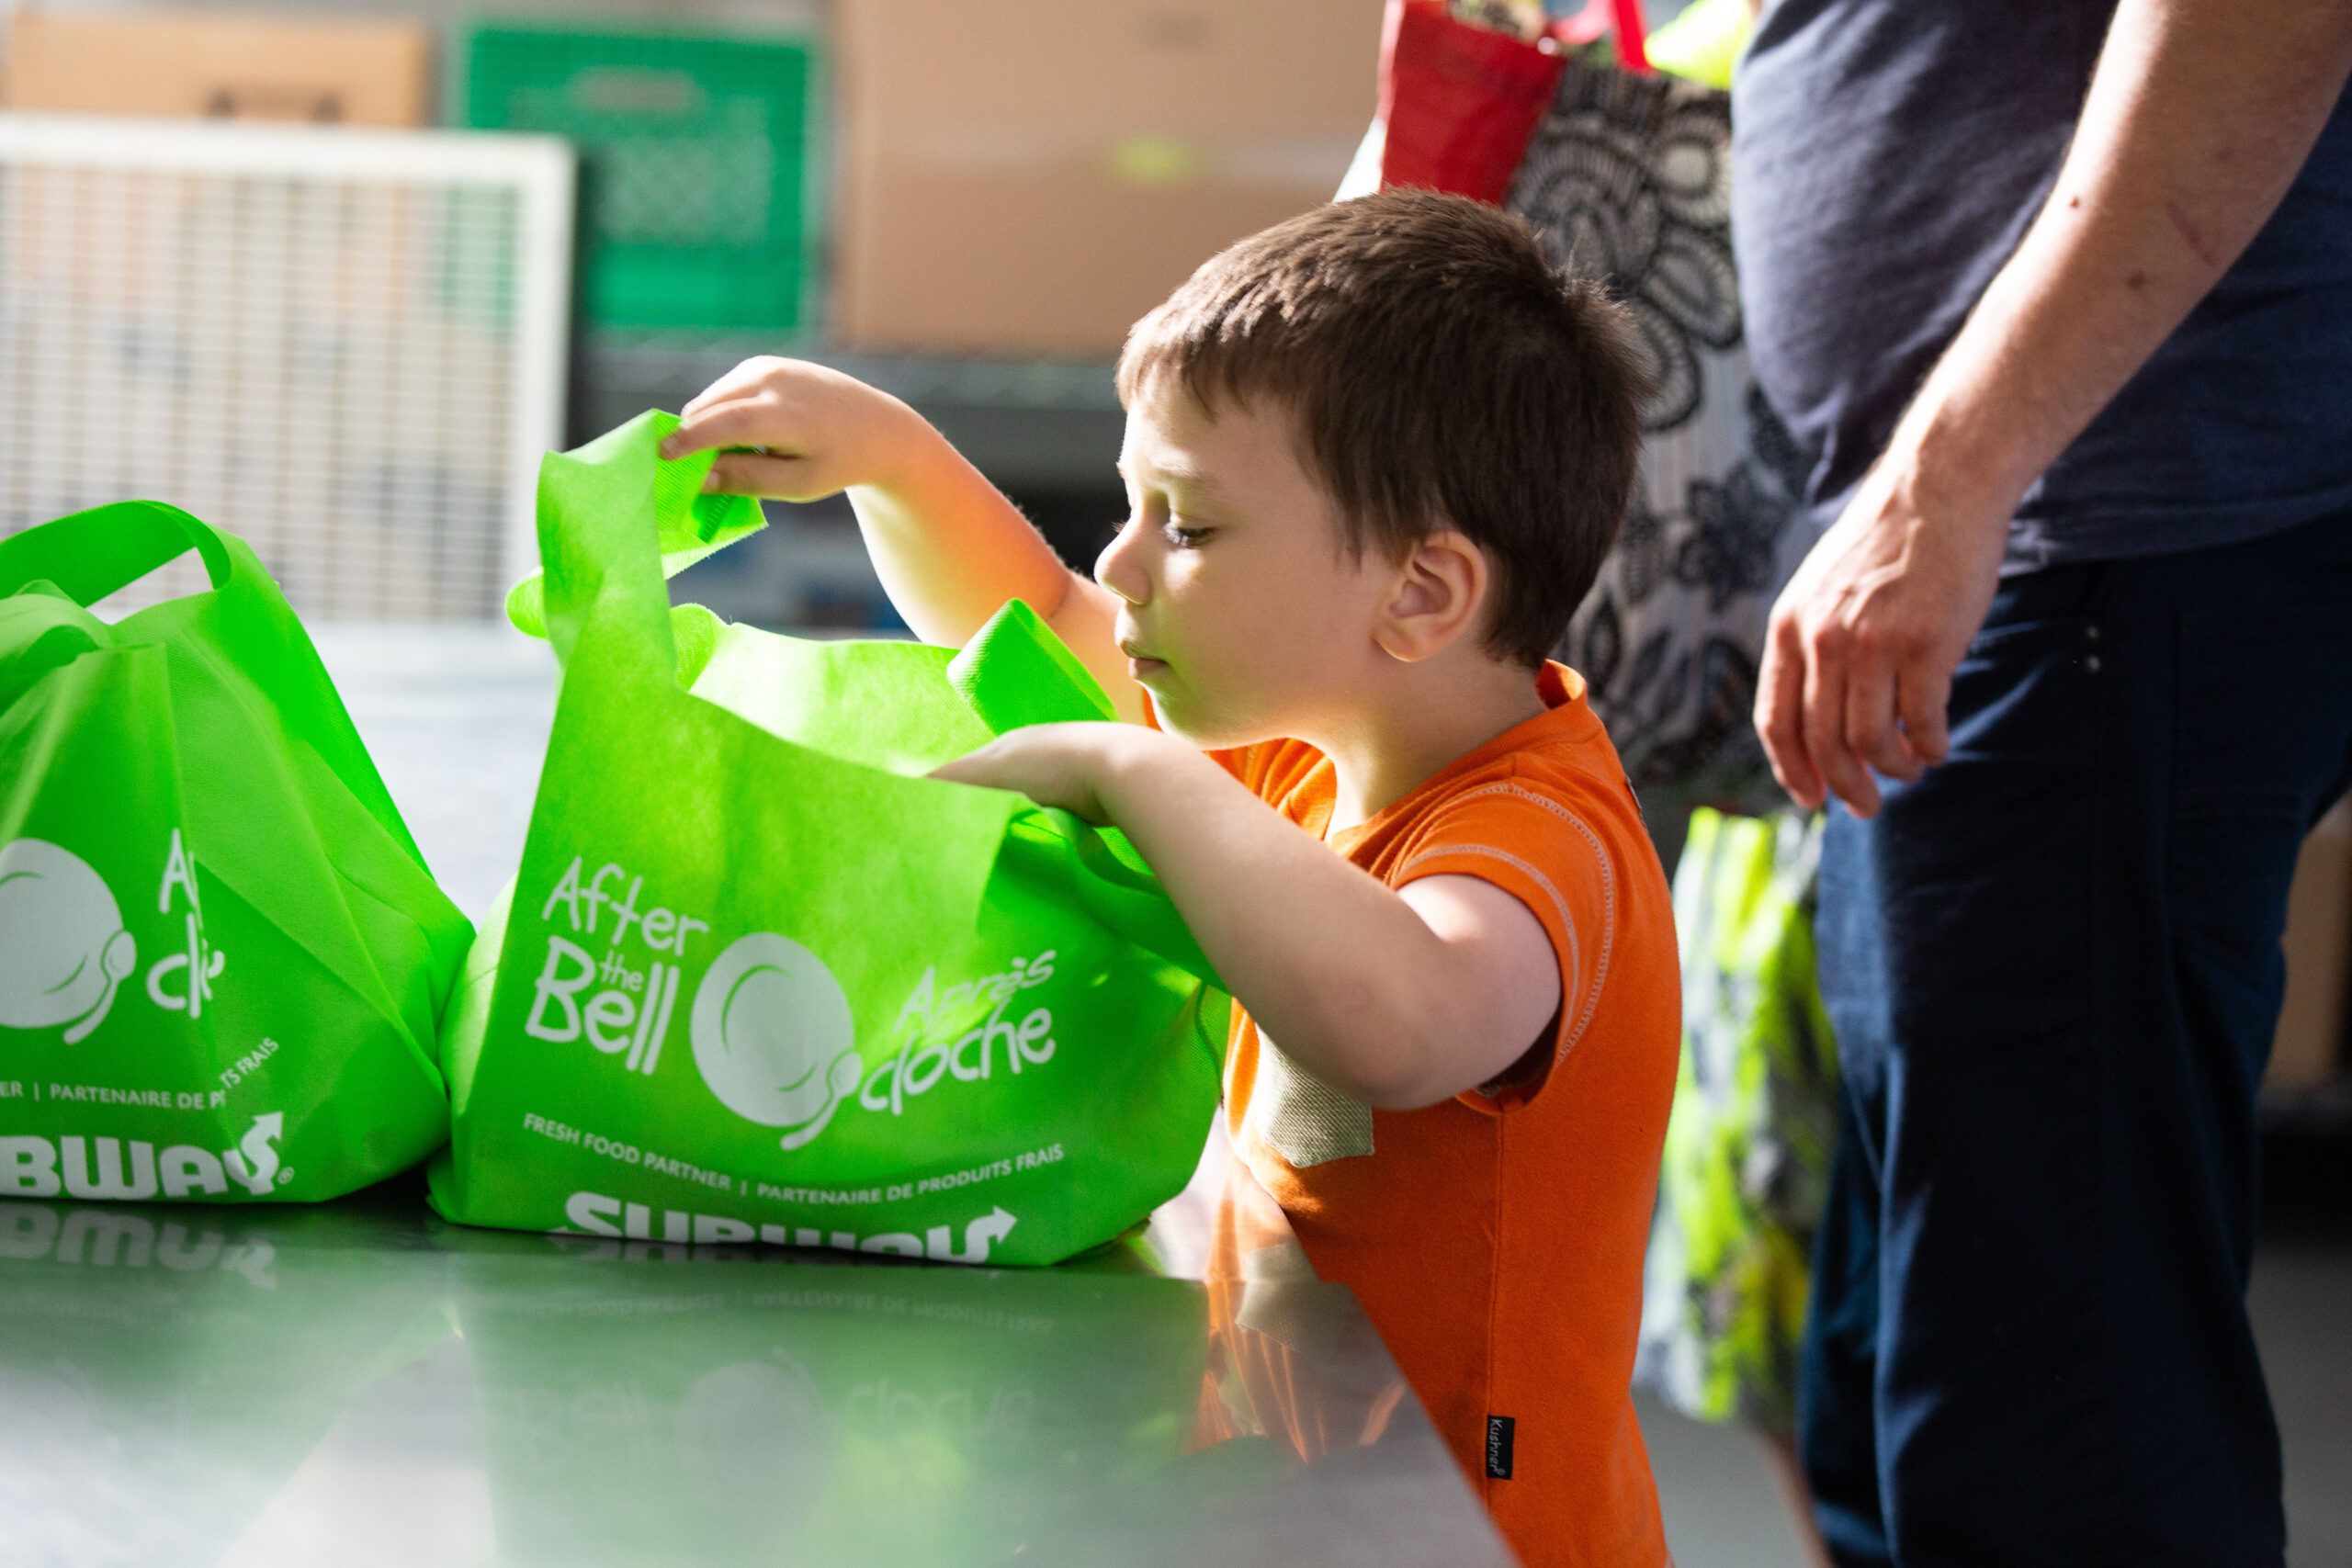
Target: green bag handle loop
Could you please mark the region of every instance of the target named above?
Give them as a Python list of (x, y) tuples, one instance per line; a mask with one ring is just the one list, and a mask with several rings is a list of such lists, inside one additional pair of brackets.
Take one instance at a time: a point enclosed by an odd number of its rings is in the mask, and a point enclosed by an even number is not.
[(237, 572), (230, 545), (217, 530), (177, 507), (155, 501), (133, 500), (110, 503), (62, 517), (0, 540), (0, 595), (14, 594), (34, 581), (48, 581), (82, 606), (93, 604), (193, 547), (201, 555), (212, 589), (226, 588)]
[[(174, 613), (170, 603), (128, 616), (119, 634), (86, 615), (86, 608), (193, 547), (202, 559), (215, 599), (209, 607), (221, 642), (272, 700), (288, 734), (310, 746), (408, 858), (423, 868), (424, 860), (300, 620), (252, 549), (241, 540), (166, 502), (132, 499), (66, 515), (0, 540), (0, 605), (39, 588), (49, 605), (19, 605), (14, 630), (26, 638), (24, 653), (10, 662), (9, 685), (18, 691), (34, 677), (82, 650), (67, 640), (68, 626), (48, 626), (62, 598), (84, 612), (64, 621), (83, 627), (91, 647), (131, 632), (151, 615)], [(42, 622), (37, 651), (30, 633)]]
[(950, 685), (976, 716), (995, 735), (1035, 724), (1077, 721), (1115, 721), (1117, 715), (1112, 700), (1080, 660), (1023, 600), (1010, 599), (969, 640), (946, 669)]
[(48, 673), (110, 643), (109, 628), (50, 582), (37, 580), (0, 600), (0, 709), (5, 709)]

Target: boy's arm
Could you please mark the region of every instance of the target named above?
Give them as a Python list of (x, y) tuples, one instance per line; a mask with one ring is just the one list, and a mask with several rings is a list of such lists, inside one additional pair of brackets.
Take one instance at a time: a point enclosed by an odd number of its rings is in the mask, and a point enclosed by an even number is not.
[(1552, 942), (1537, 918), (1511, 894), (1473, 876), (1437, 874), (1393, 890), (1298, 829), (1205, 756), (1159, 732), (1108, 724), (1056, 724), (1020, 729), (937, 772), (942, 778), (1011, 789), (1124, 830), (1156, 871), (1206, 954), (1267, 1038), (1323, 1081), (1369, 1105), (1393, 1111), (1426, 1107), (1501, 1077), (1542, 1035), (1560, 1007), (1561, 978)]
[(724, 451), (713, 465), (711, 489), (803, 502), (846, 491), (884, 589), (917, 636), (934, 644), (960, 646), (1011, 597), (1023, 598), (1058, 633), (1109, 691), (1124, 717), (1140, 722), (1144, 701), (1114, 639), (1115, 606), (1106, 590), (1066, 568), (1035, 527), (930, 424), (904, 402), (827, 367), (763, 356), (741, 364), (688, 404), (662, 455), (673, 458), (712, 447), (758, 447), (761, 452)]

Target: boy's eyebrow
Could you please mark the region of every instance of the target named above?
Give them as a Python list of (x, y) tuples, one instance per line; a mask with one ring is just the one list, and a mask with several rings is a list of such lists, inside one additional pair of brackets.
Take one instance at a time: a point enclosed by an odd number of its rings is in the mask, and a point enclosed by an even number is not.
[[(1222, 499), (1223, 491), (1215, 478), (1203, 470), (1187, 466), (1171, 467), (1155, 466), (1155, 477), (1169, 488), (1180, 489), (1202, 500), (1213, 501)], [(1134, 473), (1123, 458), (1114, 467), (1124, 479), (1134, 482)]]

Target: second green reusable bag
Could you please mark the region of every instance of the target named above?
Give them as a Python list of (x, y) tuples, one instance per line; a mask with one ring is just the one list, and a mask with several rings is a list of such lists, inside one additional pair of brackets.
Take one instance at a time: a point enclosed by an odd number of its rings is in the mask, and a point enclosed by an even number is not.
[[(0, 1197), (303, 1202), (334, 1198), (416, 1163), (447, 1138), (447, 1103), (435, 1053), (436, 1029), (472, 931), (430, 875), (305, 631), (250, 547), (175, 507), (136, 500), (92, 509), (0, 539)], [(192, 548), (207, 570), (208, 589), (106, 623), (86, 607)]]
[(462, 1223), (679, 1242), (817, 1246), (977, 1263), (1051, 1263), (1114, 1235), (1181, 1189), (1198, 1159), (1216, 1102), (1227, 1002), (1172, 906), (1125, 841), (1010, 795), (920, 776), (1019, 722), (1111, 716), (1100, 689), (1025, 606), (1011, 605), (963, 653), (907, 643), (808, 643), (723, 623), (698, 606), (670, 610), (663, 577), (761, 526), (754, 502), (698, 494), (710, 457), (662, 463), (654, 451), (675, 420), (650, 413), (541, 469), (539, 528), (545, 570), (509, 602), (517, 625), (547, 631), (563, 665), (562, 689), (523, 864), (508, 905), (489, 916), (444, 1028), (455, 1140), (431, 1168), (435, 1206)]

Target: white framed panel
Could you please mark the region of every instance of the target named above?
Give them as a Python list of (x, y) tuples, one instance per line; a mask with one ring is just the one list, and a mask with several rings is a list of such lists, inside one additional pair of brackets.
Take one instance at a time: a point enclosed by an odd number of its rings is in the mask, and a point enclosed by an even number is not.
[[(507, 585), (537, 567), (534, 494), (539, 457), (562, 439), (575, 179), (570, 146), (554, 138), (0, 113), (0, 535), (116, 499), (165, 500), (248, 539), (303, 615), (334, 620), (472, 620), (495, 615)], [(108, 609), (126, 609), (199, 586), (186, 560), (118, 596)]]

